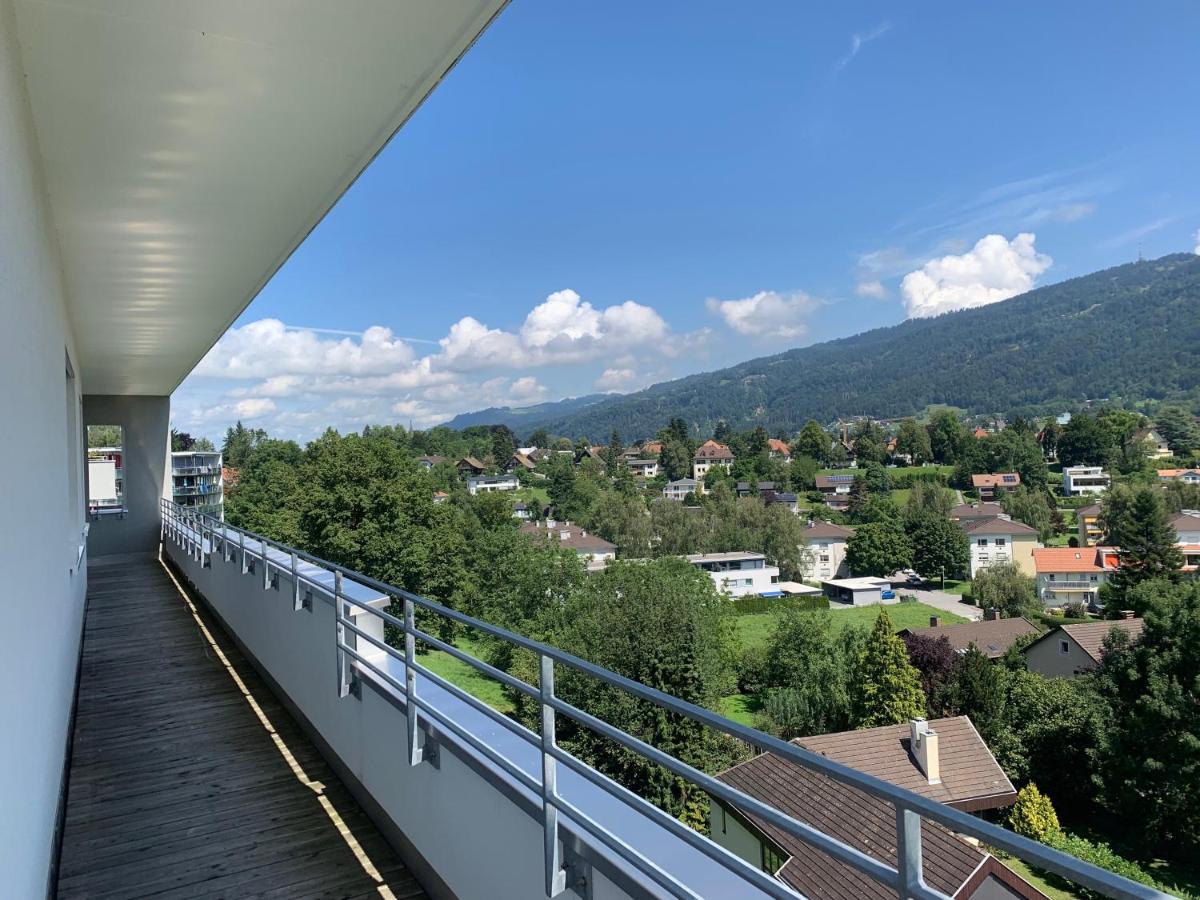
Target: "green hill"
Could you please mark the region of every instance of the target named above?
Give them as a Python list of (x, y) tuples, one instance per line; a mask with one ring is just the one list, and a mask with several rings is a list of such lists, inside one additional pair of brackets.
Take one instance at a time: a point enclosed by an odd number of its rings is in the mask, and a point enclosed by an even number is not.
[(632, 394), (589, 401), (568, 411), (549, 404), (506, 421), (523, 432), (542, 426), (557, 434), (603, 441), (615, 427), (630, 439), (651, 435), (672, 417), (682, 417), (705, 435), (723, 418), (738, 430), (762, 424), (770, 431), (796, 431), (810, 418), (823, 422), (859, 413), (884, 418), (918, 413), (931, 404), (945, 404), (980, 413), (1049, 413), (1101, 398), (1125, 401), (1200, 398), (1200, 255), (1180, 254), (1124, 265), (1042, 288), (987, 306), (903, 323), (660, 384)]

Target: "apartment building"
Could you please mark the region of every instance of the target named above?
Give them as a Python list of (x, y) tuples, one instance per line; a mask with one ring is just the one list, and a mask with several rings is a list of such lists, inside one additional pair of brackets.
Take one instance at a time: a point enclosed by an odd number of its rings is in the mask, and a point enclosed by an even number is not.
[(171, 453), (171, 492), (173, 501), (178, 505), (223, 520), (224, 483), (222, 454), (218, 451), (183, 451)]
[(628, 460), (627, 464), (632, 474), (639, 478), (648, 479), (654, 478), (658, 476), (660, 469), (659, 463), (657, 459), (645, 459), (635, 458)]
[[(174, 894), (192, 896), (301, 895), (638, 900), (653, 896), (778, 898), (783, 887), (556, 745), (566, 719), (583, 715), (555, 693), (556, 674), (590, 679), (635, 702), (704, 724), (745, 743), (775, 746), (771, 737), (572, 656), (294, 548), (209, 519), (173, 501), (170, 394), (443, 79), (505, 5), (502, 0), (344, 5), (313, 3), (55, 3), (0, 1), (0, 302), (8, 315), (0, 343), (6, 417), (22, 434), (6, 461), (6, 501), (20, 513), (1, 524), (0, 564), (16, 586), (0, 599), (11, 628), (0, 629), (0, 709), (6, 729), (0, 748), (0, 789), (6, 811), (0, 862), (6, 897)], [(533, 733), (439, 678), (415, 648), (418, 631), (452, 621), (530, 655), (538, 686), (521, 681), (541, 715)], [(1045, 850), (911, 791), (838, 770), (842, 781), (892, 808), (886, 841), (924, 855), (928, 828), (950, 829), (1037, 861)], [(124, 514), (89, 518), (86, 426), (121, 426)], [(818, 832), (772, 805), (781, 832), (821, 838), (850, 861), (841, 877), (852, 895), (861, 877), (895, 892), (911, 872), (904, 860), (871, 865), (850, 852), (852, 812)], [(1051, 867), (1128, 898), (1136, 888), (1083, 862), (1049, 860)], [(834, 764), (783, 746), (776, 751), (823, 780)], [(690, 773), (698, 788), (744, 804), (746, 797), (708, 775)], [(645, 759), (623, 722), (602, 722), (605, 736)], [(488, 679), (496, 672), (465, 651), (461, 662)], [(689, 772), (677, 756), (654, 757), (678, 775)]]
[(515, 475), (497, 475), (489, 476), (481, 475), (467, 478), (467, 490), (470, 495), (485, 493), (504, 492), (519, 490), (520, 484)]
[(1200, 569), (1200, 510), (1184, 510), (1170, 517), (1169, 522), (1176, 534), (1176, 542), (1184, 556), (1184, 567), (1186, 571), (1194, 572)]
[(1111, 483), (1111, 477), (1100, 466), (1076, 466), (1064, 468), (1062, 474), (1062, 492), (1064, 497), (1101, 494), (1107, 491)]
[(1013, 564), (1024, 573), (1033, 576), (1035, 572), (1033, 550), (1041, 546), (1037, 539), (1037, 530), (1005, 515), (991, 518), (971, 521), (964, 526), (970, 549), (970, 577), (974, 578), (978, 572), (998, 564)]
[(804, 530), (809, 560), (803, 577), (814, 580), (827, 580), (845, 578), (850, 574), (845, 562), (847, 542), (854, 532), (853, 528), (815, 520)]
[(1101, 524), (1101, 507), (1098, 503), (1076, 509), (1078, 545), (1082, 547), (1095, 546), (1103, 542), (1103, 528)]
[(764, 554), (749, 552), (726, 552), (724, 553), (694, 554), (684, 557), (693, 565), (709, 574), (718, 590), (735, 597), (751, 595), (768, 596), (780, 596), (779, 586), (780, 574), (778, 567), (767, 565)]
[(685, 478), (669, 482), (664, 487), (662, 493), (664, 499), (680, 502), (684, 501), (689, 495), (694, 496), (704, 492), (702, 483), (690, 478)]

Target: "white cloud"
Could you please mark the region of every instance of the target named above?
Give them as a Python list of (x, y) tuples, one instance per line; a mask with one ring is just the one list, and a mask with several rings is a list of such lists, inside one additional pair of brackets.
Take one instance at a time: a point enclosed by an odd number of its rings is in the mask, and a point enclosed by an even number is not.
[(451, 326), (449, 334), (439, 342), (442, 348), (442, 359), (446, 367), (459, 371), (468, 371), (487, 368), (519, 366), (524, 358), (524, 352), (516, 336), (498, 329), (492, 329), (472, 317), (465, 317)]
[(729, 327), (740, 334), (764, 340), (784, 339), (788, 340), (798, 338), (807, 333), (808, 328), (805, 320), (821, 305), (821, 301), (801, 291), (784, 294), (772, 291), (762, 291), (748, 298), (722, 301), (710, 298), (707, 302), (708, 309), (720, 315)]
[(864, 45), (886, 34), (890, 29), (890, 23), (885, 21), (866, 33), (854, 33), (851, 37), (850, 50), (835, 63), (834, 71), (838, 72), (845, 68), (859, 53)]
[(249, 398), (234, 403), (233, 412), (241, 419), (251, 419), (258, 418), (276, 410), (276, 403), (271, 398)]
[(855, 289), (856, 294), (861, 297), (867, 297), (873, 299), (886, 299), (889, 295), (887, 290), (880, 280), (876, 279), (859, 281)]
[(195, 375), (231, 378), (268, 378), (279, 375), (331, 374), (362, 375), (387, 373), (410, 363), (414, 355), (410, 346), (386, 328), (377, 326), (369, 328), (356, 340), (350, 336), (337, 338), (321, 337), (314, 330), (290, 328), (278, 319), (262, 319), (228, 330), (195, 369)]
[(634, 369), (628, 368), (611, 367), (605, 369), (599, 377), (595, 380), (594, 385), (596, 389), (606, 392), (617, 392), (628, 391), (639, 381), (639, 377)]
[(906, 275), (900, 284), (909, 318), (927, 317), (954, 310), (981, 306), (1003, 300), (1031, 289), (1037, 278), (1052, 265), (1052, 258), (1036, 251), (1034, 233), (1020, 233), (1010, 241), (998, 234), (989, 234), (979, 240), (972, 249), (960, 255), (948, 255), (928, 262), (920, 269)]
[(510, 386), (508, 391), (510, 399), (515, 403), (532, 403), (544, 399), (548, 392), (547, 388), (538, 382), (534, 376), (524, 376), (514, 380)]

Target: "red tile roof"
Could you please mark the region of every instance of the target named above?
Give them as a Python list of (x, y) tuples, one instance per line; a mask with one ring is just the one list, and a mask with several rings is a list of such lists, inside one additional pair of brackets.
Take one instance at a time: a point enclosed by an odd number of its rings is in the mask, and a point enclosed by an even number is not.
[(775, 452), (785, 456), (791, 456), (790, 448), (786, 442), (776, 438), (770, 438), (768, 441), (768, 451)]
[(1097, 573), (1115, 570), (1117, 563), (1117, 553), (1115, 548), (1093, 547), (1067, 548), (1036, 548), (1032, 550), (1037, 573)]
[(1020, 484), (1020, 478), (1018, 473), (992, 473), (990, 474), (976, 474), (972, 475), (972, 484), (974, 488), (985, 487), (1010, 487), (1014, 488)]

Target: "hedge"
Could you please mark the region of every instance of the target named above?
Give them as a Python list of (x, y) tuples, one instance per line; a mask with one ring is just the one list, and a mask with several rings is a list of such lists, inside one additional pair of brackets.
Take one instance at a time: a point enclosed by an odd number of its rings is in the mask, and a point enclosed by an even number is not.
[(949, 484), (949, 476), (945, 471), (914, 468), (887, 469), (891, 488), (896, 489), (904, 489), (911, 488), (915, 482), (935, 483), (945, 486)]
[(736, 613), (740, 615), (767, 613), (786, 606), (802, 610), (816, 610), (829, 609), (829, 599), (822, 595), (792, 596), (772, 598), (750, 595), (739, 597), (732, 601)]

